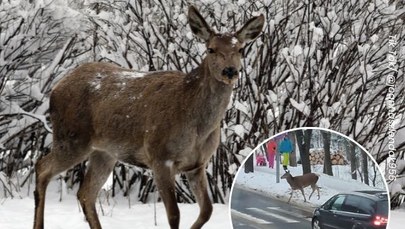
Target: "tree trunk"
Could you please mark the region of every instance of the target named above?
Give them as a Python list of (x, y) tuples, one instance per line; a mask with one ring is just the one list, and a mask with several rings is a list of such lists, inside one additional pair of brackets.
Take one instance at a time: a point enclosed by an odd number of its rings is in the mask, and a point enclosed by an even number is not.
[(304, 155), (305, 160), (303, 160), (303, 174), (310, 173), (311, 173), (310, 161), (309, 158), (309, 151), (311, 147), (311, 143), (312, 129), (309, 129), (304, 131), (304, 137), (305, 145), (304, 150), (305, 148)]
[(309, 156), (310, 142), (312, 130), (308, 129), (310, 130), (297, 130), (296, 133), (297, 144), (300, 152), (301, 161), (303, 170), (303, 174), (310, 173), (311, 171)]
[(251, 154), (246, 161), (244, 166), (245, 172), (246, 173), (254, 172), (254, 164), (253, 166), (254, 160), (253, 161), (254, 154)]
[(356, 170), (357, 166), (357, 162), (356, 158), (355, 147), (354, 143), (350, 142), (348, 142), (348, 147), (346, 147), (350, 150), (348, 150), (349, 154), (351, 170), (351, 173), (352, 179), (357, 180), (357, 174)]
[(323, 173), (333, 176), (332, 166), (331, 159), (330, 147), (331, 143), (331, 133), (327, 131), (321, 131), (323, 139), (324, 153), (324, 164)]
[(369, 181), (368, 164), (368, 156), (366, 152), (362, 151), (361, 155), (362, 159), (362, 170), (364, 178), (364, 183), (368, 185), (369, 185)]
[(302, 153), (304, 150), (304, 142), (303, 131), (301, 130), (297, 130), (296, 132), (295, 130), (296, 140), (296, 144), (298, 147), (298, 148), (300, 155), (301, 164), (303, 163), (302, 160), (303, 160), (301, 151)]

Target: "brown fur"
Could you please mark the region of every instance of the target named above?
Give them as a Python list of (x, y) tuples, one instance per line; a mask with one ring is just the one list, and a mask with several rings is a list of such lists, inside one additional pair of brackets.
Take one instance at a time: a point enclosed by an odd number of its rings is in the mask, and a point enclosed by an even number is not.
[(176, 71), (151, 72), (142, 77), (134, 78), (139, 73), (107, 63), (88, 63), (77, 68), (55, 86), (50, 96), (50, 110), (53, 127), (53, 143), (52, 152), (39, 160), (36, 166), (36, 183), (35, 198), (36, 204), (34, 229), (43, 229), (43, 216), (46, 186), (53, 176), (84, 160), (89, 159), (88, 171), (78, 192), (78, 198), (91, 228), (101, 228), (95, 208), (95, 202), (98, 192), (108, 177), (116, 162), (120, 161), (152, 169), (154, 173), (155, 181), (165, 205), (170, 227), (178, 229), (180, 216), (175, 196), (174, 176), (180, 172), (185, 172), (200, 208), (200, 215), (191, 228), (200, 228), (211, 218), (212, 206), (208, 196), (205, 166), (219, 145), (220, 123), (229, 102), (233, 86), (239, 76), (233, 72), (224, 75), (224, 69), (229, 68), (239, 69), (241, 55), (239, 51), (245, 42), (257, 36), (262, 28), (264, 20), (263, 16), (252, 19), (241, 30), (234, 34), (214, 34), (202, 17), (194, 7), (189, 8), (189, 20), (195, 34), (206, 41), (207, 47), (213, 50), (194, 71), (188, 74)]
[(316, 189), (318, 194), (318, 199), (320, 198), (319, 189), (319, 188), (316, 184), (319, 178), (319, 176), (318, 175), (314, 173), (310, 173), (304, 174), (300, 176), (297, 176), (293, 177), (288, 171), (282, 176), (281, 177), (282, 179), (286, 179), (290, 186), (292, 190), (291, 189), (291, 194), (289, 199), (288, 202), (289, 203), (292, 197), (294, 189), (295, 190), (300, 190), (304, 198), (304, 202), (306, 202), (306, 198), (303, 189), (306, 187), (311, 186), (312, 190), (312, 192), (309, 197), (309, 200), (314, 193)]

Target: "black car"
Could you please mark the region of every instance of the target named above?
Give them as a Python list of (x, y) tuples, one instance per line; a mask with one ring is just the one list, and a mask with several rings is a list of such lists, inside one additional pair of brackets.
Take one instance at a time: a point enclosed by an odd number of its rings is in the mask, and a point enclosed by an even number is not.
[(312, 220), (312, 229), (378, 229), (386, 228), (388, 220), (389, 205), (387, 193), (382, 191), (356, 191), (354, 192), (337, 194), (331, 198), (322, 205), (315, 209)]

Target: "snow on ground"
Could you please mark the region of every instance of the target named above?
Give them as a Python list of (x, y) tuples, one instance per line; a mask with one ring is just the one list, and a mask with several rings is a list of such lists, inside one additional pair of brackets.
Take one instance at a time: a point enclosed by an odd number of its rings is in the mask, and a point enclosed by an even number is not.
[(405, 223), (405, 208), (402, 208), (402, 209), (391, 211), (390, 213), (389, 228), (392, 229), (399, 229), (404, 227)]
[[(163, 203), (156, 203), (156, 210), (157, 226), (155, 226), (154, 219), (154, 203), (145, 204), (132, 203), (130, 208), (126, 197), (117, 197), (109, 200), (109, 205), (104, 200), (102, 206), (104, 215), (101, 210), (100, 203), (96, 204), (100, 220), (103, 228), (108, 229), (136, 228), (149, 229), (158, 229), (169, 228)], [(87, 223), (74, 193), (64, 194), (62, 202), (59, 201), (59, 193), (51, 186), (47, 193), (45, 208), (45, 228), (60, 229), (88, 229), (89, 227)], [(28, 197), (0, 199), (0, 229), (17, 229), (32, 228), (34, 213), (34, 200), (32, 195)], [(231, 228), (229, 217), (227, 204), (215, 204), (213, 213), (211, 218), (204, 228), (210, 229), (223, 228)], [(189, 228), (197, 217), (199, 212), (198, 204), (179, 204), (181, 215), (180, 228)]]
[[(312, 191), (310, 187), (304, 189), (307, 202), (305, 203), (300, 191), (295, 191), (290, 203), (304, 207), (314, 207), (322, 204), (332, 196), (340, 192), (345, 192), (359, 190), (372, 190), (379, 189), (386, 190), (383, 184), (379, 184), (378, 188), (372, 187), (350, 178), (350, 166), (333, 166), (333, 171), (335, 176), (329, 176), (322, 173), (322, 166), (313, 166), (311, 171), (321, 175), (317, 183), (320, 188), (320, 200), (317, 199), (317, 192), (314, 193), (309, 201), (308, 198)], [(280, 183), (276, 183), (276, 170), (265, 167), (255, 167), (254, 173), (244, 173), (243, 168), (238, 174), (236, 178), (236, 183), (240, 186), (258, 191), (283, 200), (288, 201), (291, 190), (289, 185), (285, 179), (280, 179)], [(288, 168), (293, 176), (302, 175), (302, 166)], [(280, 176), (284, 173), (281, 167)]]

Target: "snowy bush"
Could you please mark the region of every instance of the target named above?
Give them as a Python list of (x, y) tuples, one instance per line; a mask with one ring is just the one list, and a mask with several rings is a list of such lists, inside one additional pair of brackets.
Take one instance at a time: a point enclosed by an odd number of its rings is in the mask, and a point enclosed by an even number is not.
[[(338, 131), (354, 139), (371, 151), (380, 164), (388, 157), (384, 139), (387, 134), (387, 121), (389, 113), (385, 102), (388, 91), (385, 82), (388, 69), (389, 36), (395, 36), (399, 44), (393, 48), (398, 51), (395, 97), (396, 108), (394, 115), (399, 124), (404, 118), (404, 77), (405, 59), (400, 44), (404, 42), (404, 5), (383, 0), (371, 2), (365, 0), (339, 1), (335, 0), (317, 1), (268, 1), (205, 0), (194, 2), (210, 25), (218, 31), (233, 31), (254, 15), (262, 13), (267, 17), (263, 34), (254, 42), (245, 46), (242, 75), (235, 89), (230, 106), (222, 123), (221, 143), (207, 170), (211, 193), (215, 202), (225, 202), (237, 167), (243, 158), (239, 153), (253, 148), (260, 142), (274, 134), (290, 128), (305, 126), (320, 126)], [(144, 1), (70, 0), (6, 1), (0, 2), (0, 112), (0, 171), (20, 186), (30, 183), (33, 173), (33, 165), (38, 158), (49, 152), (51, 145), (51, 125), (48, 118), (48, 102), (50, 89), (70, 70), (82, 63), (92, 61), (106, 61), (130, 68), (149, 71), (170, 69), (188, 72), (199, 64), (205, 53), (205, 45), (191, 34), (187, 21), (187, 8), (190, 1), (178, 0), (170, 1), (148, 0)], [(148, 193), (154, 190), (152, 177), (144, 170), (119, 164), (114, 171), (114, 191), (136, 192), (141, 200), (146, 201)], [(181, 175), (176, 183), (180, 201), (188, 202), (193, 201), (186, 180)], [(72, 185), (79, 183), (85, 167), (84, 163), (67, 172), (66, 180)], [(405, 143), (404, 139), (397, 143), (397, 152), (403, 152)], [(399, 130), (405, 126), (403, 122), (395, 127)]]

